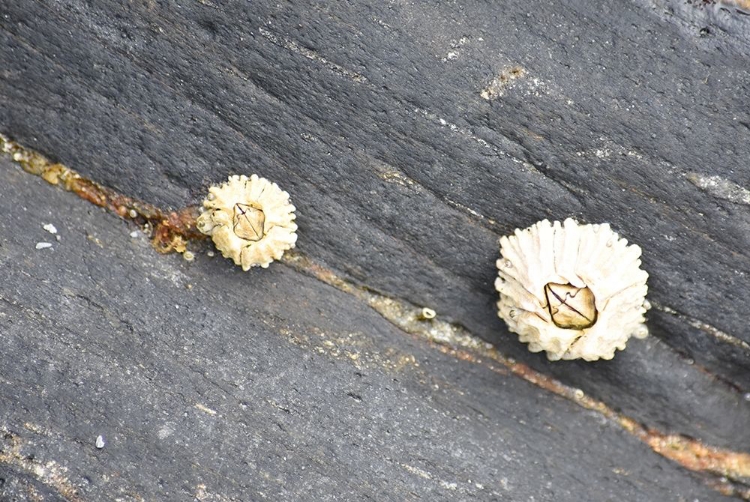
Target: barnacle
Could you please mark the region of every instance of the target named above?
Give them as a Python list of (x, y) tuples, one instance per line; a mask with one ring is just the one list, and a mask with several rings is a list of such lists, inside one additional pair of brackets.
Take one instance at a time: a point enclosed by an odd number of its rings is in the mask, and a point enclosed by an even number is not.
[(513, 235), (502, 237), (500, 243), (501, 258), (496, 262), (499, 272), (495, 285), (500, 294), (499, 315), (529, 348), (533, 352), (546, 351), (549, 360), (581, 358), (588, 361), (613, 358), (616, 349), (623, 350), (629, 337), (644, 338), (648, 333), (643, 318), (649, 304), (645, 301), (648, 274), (640, 268), (641, 248), (636, 245), (630, 245), (606, 224), (582, 225), (569, 218), (562, 223), (543, 220), (524, 230), (517, 229)]
[(295, 207), (289, 202), (289, 194), (279, 188), (277, 184), (253, 174), (250, 178), (236, 175), (229, 177), (228, 181), (218, 186), (212, 186), (207, 197), (203, 202), (204, 210), (197, 220), (197, 228), (203, 233), (211, 236), (216, 246), (226, 258), (230, 258), (246, 271), (255, 266), (267, 267), (274, 260), (280, 259), (285, 251), (295, 246), (296, 240)]

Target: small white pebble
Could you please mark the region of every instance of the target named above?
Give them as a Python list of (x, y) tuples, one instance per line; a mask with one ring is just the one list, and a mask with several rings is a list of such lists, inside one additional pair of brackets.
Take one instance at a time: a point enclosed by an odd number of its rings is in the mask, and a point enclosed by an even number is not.
[(137, 211), (133, 209), (131, 209), (130, 208), (129, 213), (130, 218), (135, 219), (138, 215)]
[(189, 261), (189, 262), (194, 260), (195, 258), (195, 254), (189, 251), (185, 251), (183, 254), (183, 256), (184, 260)]
[(60, 235), (56, 235), (55, 237), (57, 241), (60, 241), (61, 239)]
[(215, 256), (215, 252), (211, 250), (208, 250), (210, 251), (206, 251), (208, 252), (206, 253), (208, 257), (213, 257)]
[(96, 439), (96, 444), (95, 442), (96, 448), (101, 449), (105, 446), (105, 443), (104, 439), (102, 435), (99, 435)]
[(38, 250), (49, 248), (53, 247), (52, 246), (52, 244), (47, 242), (38, 242), (35, 247)]
[(58, 231), (54, 225), (50, 223), (48, 223), (43, 225), (43, 229), (52, 234), (57, 234)]
[(132, 239), (138, 238), (139, 232), (137, 231), (133, 231), (129, 234)]

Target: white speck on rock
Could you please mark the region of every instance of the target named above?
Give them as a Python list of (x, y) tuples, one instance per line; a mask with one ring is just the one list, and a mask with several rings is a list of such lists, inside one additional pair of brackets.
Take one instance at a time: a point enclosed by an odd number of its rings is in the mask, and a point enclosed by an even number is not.
[(738, 204), (750, 205), (750, 190), (727, 179), (717, 176), (708, 176), (694, 172), (690, 172), (686, 174), (687, 179), (697, 187), (703, 190), (714, 197)]
[(52, 244), (47, 242), (38, 242), (35, 247), (38, 250), (49, 248), (53, 247), (52, 246)]
[(43, 229), (52, 234), (57, 234), (58, 231), (54, 225), (50, 223), (48, 223), (43, 225)]
[(168, 425), (165, 425), (159, 429), (157, 433), (157, 437), (160, 439), (164, 439), (174, 433), (174, 429)]
[(97, 449), (102, 449), (105, 445), (104, 437), (101, 435), (99, 435), (96, 439), (95, 445)]

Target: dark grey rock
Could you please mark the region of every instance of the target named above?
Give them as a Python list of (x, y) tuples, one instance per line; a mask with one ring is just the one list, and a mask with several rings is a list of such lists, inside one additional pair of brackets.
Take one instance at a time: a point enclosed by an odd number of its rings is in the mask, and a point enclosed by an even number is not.
[[(702, 188), (697, 180), (715, 176), (740, 188), (750, 186), (749, 17), (730, 5), (665, 1), (537, 3), (346, 4), (196, 3), (167, 7), (152, 2), (10, 2), (0, 8), (0, 131), (107, 186), (152, 203), (176, 208), (199, 202), (206, 187), (233, 173), (258, 173), (280, 183), (299, 209), (300, 250), (354, 281), (386, 295), (433, 308), (507, 354), (584, 391), (649, 426), (692, 436), (715, 446), (749, 451), (750, 389), (750, 339), (743, 302), (750, 288), (750, 207), (742, 198)], [(82, 359), (61, 368), (56, 349), (45, 356), (56, 368), (50, 374), (29, 372), (29, 381), (46, 378), (61, 402), (71, 390), (64, 383), (79, 373), (103, 375), (104, 361), (133, 371), (135, 354), (146, 359), (143, 371), (166, 390), (155, 409), (166, 410), (179, 401), (192, 410), (199, 378), (189, 378), (187, 349), (177, 349), (181, 332), (215, 359), (221, 343), (226, 357), (250, 357), (225, 330), (238, 330), (226, 305), (266, 305), (243, 316), (276, 319), (249, 329), (253, 333), (289, 333), (314, 339), (313, 332), (361, 332), (363, 337), (414, 354), (402, 334), (350, 298), (277, 265), (272, 274), (241, 274), (222, 260), (185, 265), (176, 258), (155, 256), (143, 240), (137, 249), (109, 246), (105, 255), (79, 232), (72, 254), (89, 267), (66, 275), (54, 265), (46, 284), (15, 291), (10, 280), (0, 290), (17, 317), (53, 304), (60, 315), (23, 327), (35, 333), (56, 325), (71, 337), (96, 337), (100, 360), (87, 370), (81, 339), (71, 348)], [(633, 342), (610, 363), (550, 362), (527, 351), (495, 316), (494, 266), (498, 237), (543, 218), (562, 219), (569, 215), (585, 222), (609, 221), (625, 238), (642, 246), (653, 303), (676, 310), (677, 316), (654, 310), (648, 318), (653, 338)], [(327, 362), (318, 362), (286, 380), (263, 384), (277, 390), (298, 380), (318, 389), (299, 401), (310, 407), (320, 402)], [(68, 197), (56, 206), (30, 188), (27, 195), (14, 195), (5, 225), (26, 217), (32, 203), (45, 212), (73, 204)], [(88, 448), (102, 432), (108, 439), (102, 455), (118, 444), (110, 432), (92, 427), (80, 441)], [(315, 359), (314, 345), (293, 346), (282, 361)], [(120, 380), (109, 399), (128, 402), (140, 390)], [(43, 357), (40, 343), (5, 354), (20, 366), (25, 348), (31, 361)], [(168, 318), (153, 311), (160, 302), (179, 305), (191, 315)], [(343, 487), (341, 472), (319, 486), (318, 499)], [(362, 494), (383, 492), (401, 500), (408, 491), (358, 484)], [(537, 482), (507, 497), (545, 499)], [(171, 465), (174, 473), (189, 463), (198, 447), (194, 442)], [(148, 468), (168, 457), (149, 448), (145, 438), (134, 451), (152, 456)], [(517, 66), (521, 77), (495, 85), (489, 101), (482, 92)], [(26, 267), (27, 246), (0, 249)], [(439, 375), (456, 362), (427, 351)], [(359, 463), (358, 471), (388, 479), (384, 467)], [(90, 225), (114, 220), (89, 207)], [(518, 405), (531, 413), (530, 389), (519, 393)], [(127, 415), (121, 405), (100, 412), (110, 419)], [(40, 422), (46, 408), (42, 398), (29, 408)], [(717, 330), (739, 341), (733, 345), (711, 334)], [(379, 414), (396, 403), (382, 394)], [(57, 257), (60, 246), (30, 254)], [(7, 380), (22, 388), (24, 370)], [(18, 211), (19, 197), (28, 197), (27, 212)], [(601, 469), (592, 479), (611, 487)], [(273, 498), (294, 495), (262, 488)], [(231, 381), (245, 381), (233, 365)], [(205, 317), (196, 330), (195, 308)], [(121, 330), (139, 341), (124, 343)], [(530, 464), (549, 454), (536, 451)], [(310, 441), (329, 441), (323, 432)], [(640, 499), (662, 500), (652, 492)], [(417, 391), (410, 406), (425, 397)]]
[[(40, 485), (45, 500), (58, 500), (53, 487), (72, 487), (80, 500), (181, 500), (217, 497), (221, 500), (402, 500), (419, 499), (444, 500), (717, 500), (722, 498), (687, 471), (659, 456), (615, 424), (509, 374), (453, 358), (401, 332), (359, 300), (280, 264), (245, 273), (225, 260), (200, 254), (193, 263), (155, 253), (144, 236), (130, 237), (133, 227), (68, 193), (61, 192), (1, 160), (0, 182), (6, 189), (0, 208), (8, 217), (0, 222), (3, 286), (0, 298), (0, 369), (0, 421), (7, 436), (2, 452), (10, 452), (12, 440), (22, 467), (1, 465), (7, 483), (0, 487), (0, 498), (24, 500), (25, 484)], [(34, 250), (49, 221), (57, 227), (61, 238), (50, 249)], [(38, 482), (27, 471), (36, 465), (61, 474), (56, 485)], [(104, 448), (95, 447), (98, 435), (107, 437)]]

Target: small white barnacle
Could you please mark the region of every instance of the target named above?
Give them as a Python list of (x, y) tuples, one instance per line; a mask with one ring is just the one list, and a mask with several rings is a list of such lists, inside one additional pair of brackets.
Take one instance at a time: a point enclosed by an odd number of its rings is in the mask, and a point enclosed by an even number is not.
[(581, 358), (588, 361), (613, 358), (616, 349), (623, 350), (629, 337), (644, 338), (648, 334), (644, 316), (649, 306), (646, 300), (648, 274), (640, 268), (641, 248), (636, 245), (630, 245), (610, 228), (609, 224), (582, 225), (570, 218), (561, 223), (543, 220), (524, 230), (516, 229), (513, 235), (500, 238), (501, 258), (497, 261), (498, 275), (495, 285), (500, 294), (499, 315), (529, 348), (533, 352), (546, 351), (549, 360)]
[(246, 271), (255, 266), (266, 268), (274, 260), (280, 259), (285, 251), (294, 247), (297, 240), (294, 207), (289, 200), (289, 194), (279, 188), (277, 184), (253, 174), (251, 177), (234, 175), (229, 177), (228, 181), (218, 186), (212, 186), (203, 204), (204, 210), (197, 220), (197, 228), (203, 233), (211, 236), (217, 248), (226, 258), (230, 258)]
[(420, 312), (418, 316), (419, 320), (430, 320), (435, 318), (437, 314), (435, 310), (427, 307), (423, 307)]

